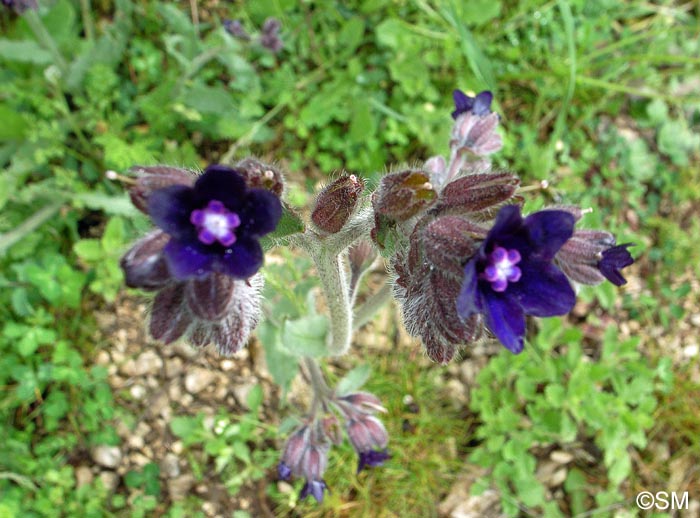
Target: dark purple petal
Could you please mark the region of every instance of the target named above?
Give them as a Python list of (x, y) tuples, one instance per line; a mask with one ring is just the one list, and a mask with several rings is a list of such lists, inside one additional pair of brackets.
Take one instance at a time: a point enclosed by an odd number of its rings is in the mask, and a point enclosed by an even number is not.
[(524, 312), (516, 299), (506, 294), (499, 294), (493, 291), (489, 288), (484, 293), (487, 308), (485, 312), (486, 325), (494, 334), (505, 347), (515, 354), (520, 353), (523, 349), (524, 345), (525, 323)]
[(493, 96), (490, 91), (481, 91), (476, 97), (473, 102), (473, 105), (471, 109), (472, 113), (479, 116), (486, 115), (490, 114), (490, 107), (492, 102)]
[(261, 246), (256, 240), (247, 238), (241, 238), (226, 250), (222, 256), (216, 256), (215, 269), (220, 272), (226, 275), (241, 279), (245, 279), (256, 273), (263, 263), (263, 251)]
[(201, 278), (205, 276), (210, 272), (216, 256), (207, 252), (197, 245), (180, 241), (175, 239), (171, 239), (164, 249), (164, 253), (170, 273), (177, 279), (182, 280), (193, 278)]
[(460, 114), (465, 113), (471, 110), (473, 106), (474, 102), (474, 98), (470, 97), (460, 90), (456, 89), (453, 92), (453, 97), (455, 108), (451, 115), (453, 119), (456, 119)]
[(457, 311), (460, 317), (465, 320), (475, 314), (483, 312), (483, 305), (481, 301), (481, 296), (478, 289), (478, 275), (476, 268), (477, 258), (474, 258), (466, 263), (464, 270), (464, 278), (461, 290), (457, 298)]
[(278, 465), (278, 476), (280, 480), (288, 480), (291, 476), (291, 468), (284, 463), (285, 462), (280, 462)]
[(522, 277), (518, 282), (510, 284), (508, 293), (516, 298), (526, 314), (541, 317), (557, 316), (569, 313), (575, 304), (576, 295), (567, 278), (557, 267), (550, 263), (542, 261), (530, 261), (521, 265)]
[(148, 212), (155, 224), (171, 236), (177, 239), (186, 240), (196, 236), (193, 226), (190, 222), (190, 216), (194, 207), (194, 198), (192, 188), (182, 185), (173, 185), (152, 192), (148, 199)]
[(194, 185), (195, 196), (194, 200), (198, 208), (205, 206), (212, 200), (217, 200), (221, 202), (230, 210), (237, 213), (245, 198), (246, 190), (245, 182), (242, 176), (233, 169), (229, 167), (221, 165), (210, 165), (205, 171), (196, 181)]
[(313, 480), (307, 481), (300, 492), (300, 499), (304, 499), (310, 495), (319, 503), (323, 502), (324, 492), (327, 488), (325, 481)]
[(575, 219), (573, 215), (568, 212), (553, 210), (544, 210), (532, 214), (525, 218), (524, 223), (529, 232), (533, 252), (537, 257), (546, 261), (551, 261), (559, 250), (573, 234)]
[(626, 279), (621, 275), (620, 270), (634, 263), (634, 260), (626, 247), (635, 246), (631, 243), (624, 244), (612, 247), (602, 252), (603, 259), (597, 264), (600, 271), (609, 281), (618, 286), (626, 284)]
[(275, 229), (282, 215), (282, 207), (279, 198), (270, 191), (263, 189), (250, 189), (246, 198), (246, 205), (241, 211), (239, 215), (242, 221), (242, 225), (239, 231), (241, 234), (253, 237), (259, 237), (269, 233)]
[(380, 451), (374, 450), (359, 453), (359, 458), (357, 472), (358, 473), (363, 469), (367, 467), (377, 467), (382, 466), (385, 461), (391, 458), (386, 449)]

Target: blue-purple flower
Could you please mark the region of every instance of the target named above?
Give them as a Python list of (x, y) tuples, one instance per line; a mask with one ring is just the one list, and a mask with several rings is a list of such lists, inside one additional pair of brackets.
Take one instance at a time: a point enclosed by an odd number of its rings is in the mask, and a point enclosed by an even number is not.
[(627, 282), (620, 272), (622, 268), (632, 265), (634, 260), (626, 247), (634, 245), (630, 243), (620, 245), (614, 246), (607, 249), (602, 252), (602, 258), (597, 265), (600, 272), (611, 282), (617, 286), (622, 286)]
[(460, 90), (457, 89), (453, 91), (453, 98), (455, 105), (455, 109), (451, 115), (453, 119), (457, 119), (458, 116), (464, 113), (471, 112), (476, 115), (487, 115), (491, 112), (490, 107), (493, 97), (492, 93), (489, 91), (482, 91), (474, 97), (469, 96)]
[(213, 165), (208, 167), (192, 186), (177, 184), (153, 191), (148, 198), (148, 212), (153, 220), (171, 238), (162, 250), (170, 272), (177, 280), (201, 278), (215, 272), (239, 279), (246, 279), (256, 273), (263, 263), (263, 251), (259, 241), (260, 237), (274, 230), (281, 216), (282, 210), (280, 199), (267, 189), (248, 188), (243, 176), (233, 168), (221, 165)]
[(383, 465), (385, 461), (391, 458), (391, 456), (386, 449), (381, 450), (370, 450), (360, 453), (357, 471), (358, 473), (367, 467), (378, 467)]
[(465, 265), (463, 284), (457, 300), (457, 310), (461, 318), (466, 320), (476, 314), (484, 315), (486, 325), (506, 348), (516, 354), (522, 351), (525, 332), (525, 315), (543, 317), (567, 314), (575, 305), (575, 294), (566, 276), (552, 261), (557, 252), (572, 235), (575, 222), (574, 216), (568, 212), (557, 210), (544, 210), (522, 218), (519, 206), (509, 205), (500, 209), (493, 226), (477, 252)]
[(300, 499), (304, 499), (311, 495), (319, 503), (323, 502), (324, 495), (324, 491), (329, 489), (324, 480), (320, 480), (310, 479), (312, 480), (307, 480), (300, 493)]

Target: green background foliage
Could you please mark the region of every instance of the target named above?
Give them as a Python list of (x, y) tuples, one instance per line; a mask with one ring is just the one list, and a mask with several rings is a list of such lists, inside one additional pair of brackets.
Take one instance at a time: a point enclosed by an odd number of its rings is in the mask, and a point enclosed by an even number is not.
[[(698, 10), (690, 4), (569, 0), (512, 2), (479, 0), (308, 2), (283, 0), (225, 3), (191, 2), (40, 0), (40, 10), (19, 16), (4, 8), (0, 12), (0, 477), (0, 516), (194, 516), (202, 502), (170, 503), (161, 500), (157, 464), (125, 476), (126, 491), (111, 496), (98, 482), (77, 489), (70, 456), (95, 444), (119, 444), (110, 420), (129, 411), (115, 405), (105, 369), (91, 364), (96, 352), (110, 343), (94, 343), (94, 309), (124, 297), (118, 257), (149, 224), (129, 203), (122, 185), (104, 177), (107, 170), (124, 173), (130, 166), (166, 163), (195, 169), (256, 154), (278, 163), (291, 174), (293, 205), (307, 200), (315, 184), (341, 168), (375, 181), (390, 163), (413, 163), (448, 150), (452, 88), (494, 91), (506, 145), (495, 161), (520, 175), (524, 185), (549, 183), (526, 208), (566, 202), (596, 209), (584, 219), (585, 226), (612, 228), (621, 242), (634, 242), (638, 265), (632, 269), (629, 289), (617, 290), (608, 285), (580, 292), (586, 313), (542, 323), (524, 354), (516, 358), (504, 351), (483, 370), (471, 398), (469, 419), (454, 410), (438, 380), (440, 367), (417, 368), (403, 352), (378, 362), (368, 386), (387, 400), (394, 461), (362, 480), (354, 477), (349, 448), (334, 456), (327, 480), (334, 492), (320, 511), (307, 504), (303, 512), (341, 516), (345, 501), (354, 501), (353, 513), (395, 516), (408, 509), (429, 517), (465, 461), (485, 467), (489, 474), (476, 489), (499, 488), (505, 513), (564, 516), (629, 508), (640, 483), (632, 464), (632, 452), (668, 481), (668, 471), (646, 449), (651, 436), (665, 435), (674, 455), (700, 459), (699, 422), (688, 395), (699, 395), (696, 358), (679, 364), (669, 343), (687, 343), (679, 322), (697, 310), (700, 214), (700, 50)], [(243, 479), (269, 478), (268, 496), (283, 515), (299, 504), (276, 489), (269, 440), (274, 434), (252, 414), (224, 422), (221, 433), (206, 429), (195, 417), (172, 422), (173, 433), (206, 453), (193, 464), (212, 462), (234, 497)], [(311, 286), (297, 273), (309, 267), (291, 255), (286, 265), (268, 269), (268, 287), (277, 287), (270, 312), (279, 318), (259, 330), (268, 355), (280, 354), (280, 325), (296, 336), (325, 323), (307, 314)], [(540, 450), (574, 448), (578, 442), (595, 445), (594, 465), (579, 464), (568, 473), (562, 498), (550, 501), (533, 475)], [(281, 20), (284, 49), (276, 56), (260, 46), (254, 37), (268, 15)], [(401, 429), (403, 392), (424, 401), (416, 436)], [(220, 25), (225, 18), (239, 18), (253, 38), (247, 42), (231, 37)], [(610, 319), (637, 323), (635, 336), (621, 340)], [(283, 386), (291, 383), (289, 372), (271, 371)], [(314, 336), (296, 342), (313, 353)], [(439, 447), (444, 441), (456, 443), (456, 452)], [(140, 498), (124, 498), (135, 489)]]

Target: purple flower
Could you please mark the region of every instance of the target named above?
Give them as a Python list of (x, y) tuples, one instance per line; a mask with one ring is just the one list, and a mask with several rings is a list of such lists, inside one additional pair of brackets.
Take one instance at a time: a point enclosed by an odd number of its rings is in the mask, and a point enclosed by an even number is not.
[(240, 20), (233, 20), (227, 19), (223, 21), (223, 26), (226, 31), (233, 36), (242, 40), (249, 40), (250, 36), (245, 29), (242, 24)]
[(359, 460), (358, 464), (357, 473), (366, 467), (377, 467), (382, 466), (385, 461), (391, 458), (391, 456), (386, 449), (383, 450), (370, 450), (359, 454)]
[(13, 9), (17, 14), (21, 14), (29, 9), (37, 10), (38, 6), (36, 0), (1, 0), (2, 5), (4, 5), (9, 8)]
[(309, 496), (313, 496), (315, 500), (319, 503), (323, 502), (324, 492), (328, 488), (324, 480), (317, 480), (311, 479), (313, 480), (307, 480), (300, 493), (300, 499), (304, 499)]
[(575, 305), (575, 294), (564, 273), (551, 262), (557, 252), (572, 235), (575, 219), (569, 212), (555, 210), (547, 210), (534, 213), (523, 219), (518, 206), (510, 205), (501, 208), (497, 215), (495, 223), (477, 252), (465, 265), (463, 284), (457, 300), (457, 310), (461, 318), (466, 320), (476, 314), (484, 315), (487, 326), (507, 349), (516, 354), (522, 351), (525, 331), (525, 314), (542, 317), (567, 314)]
[(482, 91), (474, 97), (469, 96), (460, 90), (457, 89), (453, 91), (453, 97), (455, 105), (455, 109), (451, 115), (453, 119), (457, 119), (458, 116), (464, 113), (470, 112), (478, 116), (487, 115), (491, 112), (490, 107), (493, 97), (492, 93), (489, 91)]
[(285, 462), (280, 462), (278, 465), (278, 475), (280, 480), (285, 480), (285, 481), (290, 479), (292, 472), (291, 468), (284, 463)]
[(274, 230), (281, 216), (282, 209), (280, 199), (268, 190), (247, 187), (243, 176), (237, 170), (221, 165), (212, 165), (198, 178), (192, 187), (180, 184), (172, 185), (152, 192), (148, 198), (148, 212), (153, 220), (171, 238), (163, 250), (170, 273), (178, 280), (205, 277), (214, 272), (240, 279), (247, 279), (256, 273), (263, 263), (263, 251), (258, 240), (262, 236)]
[(626, 247), (633, 246), (632, 242), (620, 245), (614, 246), (603, 251), (602, 258), (597, 265), (599, 270), (609, 281), (618, 286), (626, 284), (626, 279), (621, 275), (620, 270), (625, 267), (629, 266), (635, 262)]

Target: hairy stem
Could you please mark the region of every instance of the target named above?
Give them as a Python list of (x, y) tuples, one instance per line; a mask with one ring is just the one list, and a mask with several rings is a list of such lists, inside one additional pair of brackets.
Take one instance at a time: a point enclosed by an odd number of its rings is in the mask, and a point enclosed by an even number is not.
[(322, 246), (309, 250), (314, 261), (329, 312), (330, 334), (328, 342), (328, 351), (331, 356), (339, 356), (345, 354), (350, 346), (352, 327), (352, 314), (347, 279), (341, 255), (332, 253), (326, 247)]

